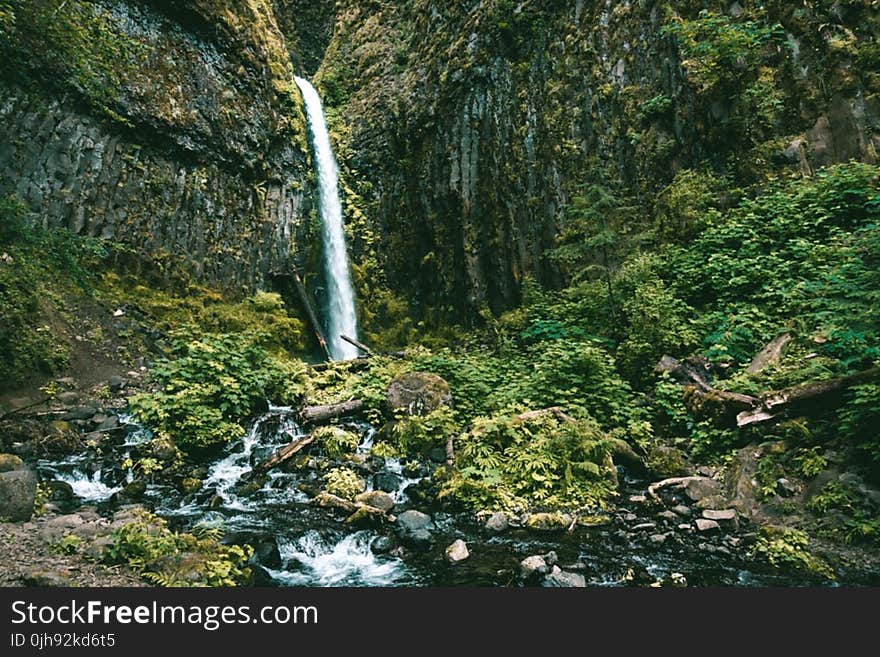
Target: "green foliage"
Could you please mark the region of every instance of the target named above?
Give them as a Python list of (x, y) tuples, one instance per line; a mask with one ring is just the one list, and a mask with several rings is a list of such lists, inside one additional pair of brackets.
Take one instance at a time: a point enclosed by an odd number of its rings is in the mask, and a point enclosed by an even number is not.
[(518, 510), (536, 508), (572, 508), (600, 506), (614, 494), (615, 482), (610, 455), (616, 440), (602, 432), (593, 420), (585, 418), (573, 423), (563, 422), (551, 414), (524, 421), (513, 416), (497, 416), (477, 419), (470, 430), (456, 440), (456, 468), (441, 484), (440, 497), (474, 510), (495, 509)]
[(880, 468), (880, 385), (874, 384), (863, 384), (852, 388), (847, 394), (848, 398), (846, 403), (839, 412), (840, 418), (840, 430), (844, 438), (859, 446), (872, 462), (875, 468)]
[(53, 550), (62, 555), (71, 555), (77, 553), (82, 544), (82, 540), (78, 535), (68, 534), (52, 545)]
[(247, 564), (253, 552), (250, 546), (220, 545), (218, 530), (198, 527), (191, 533), (177, 533), (168, 529), (166, 521), (150, 513), (142, 512), (139, 518), (116, 529), (111, 535), (111, 544), (104, 550), (104, 560), (110, 563), (124, 563), (133, 568), (151, 583), (163, 586), (234, 586), (246, 584), (250, 578), (250, 571)]
[(832, 510), (852, 511), (857, 498), (855, 492), (845, 485), (837, 481), (831, 481), (824, 486), (821, 492), (812, 497), (807, 504), (807, 508), (818, 515), (823, 515)]
[(827, 468), (828, 463), (826, 458), (821, 453), (822, 449), (819, 447), (815, 447), (808, 449), (799, 449), (795, 456), (794, 460), (798, 467), (800, 474), (807, 478), (813, 478)]
[(37, 485), (35, 494), (33, 515), (36, 517), (40, 517), (46, 513), (46, 502), (49, 500), (51, 489), (46, 482), (41, 482)]
[(773, 566), (781, 566), (792, 567), (822, 576), (828, 579), (834, 579), (835, 575), (830, 566), (819, 558), (809, 552), (809, 536), (799, 529), (771, 527), (763, 527), (754, 549), (755, 553), (763, 557)]
[(161, 436), (169, 437), (180, 448), (204, 447), (225, 443), (245, 433), (239, 422), (251, 416), (258, 403), (265, 400), (292, 401), (298, 397), (301, 389), (298, 380), (304, 372), (304, 365), (272, 357), (249, 336), (234, 334), (207, 335), (196, 337), (183, 333), (176, 337), (169, 357), (156, 362), (150, 374), (158, 386), (158, 391), (134, 396), (130, 400), (132, 411)]
[(106, 254), (100, 240), (77, 236), (64, 229), (43, 229), (16, 199), (5, 197), (0, 199), (0, 361), (3, 365), (4, 374), (0, 388), (17, 386), (33, 375), (52, 375), (68, 363), (69, 347), (52, 327), (70, 294), (91, 294), (93, 277), (91, 272)]
[(312, 434), (315, 440), (323, 445), (328, 456), (336, 459), (344, 457), (354, 453), (359, 443), (359, 437), (355, 434), (335, 426), (326, 426), (317, 428)]
[(411, 416), (402, 411), (392, 425), (390, 433), (394, 444), (404, 453), (427, 453), (431, 448), (445, 445), (447, 436), (456, 432), (457, 424), (453, 410), (447, 406), (442, 406), (423, 416)]
[(343, 467), (332, 469), (324, 475), (325, 488), (326, 492), (342, 498), (351, 500), (365, 489), (364, 482), (353, 470)]

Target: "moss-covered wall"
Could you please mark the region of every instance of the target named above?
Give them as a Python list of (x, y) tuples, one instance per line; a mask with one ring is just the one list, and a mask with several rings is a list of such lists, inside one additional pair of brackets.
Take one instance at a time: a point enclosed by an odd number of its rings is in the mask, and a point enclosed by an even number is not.
[(878, 6), (868, 1), (813, 3), (769, 2), (657, 2), (474, 0), (454, 4), (421, 0), (392, 3), (339, 1), (334, 33), (318, 75), (343, 167), (350, 230), (360, 269), (377, 273), (362, 277), (362, 286), (381, 275), (425, 317), (442, 321), (475, 320), (486, 308), (496, 312), (517, 303), (521, 281), (527, 274), (550, 286), (562, 282), (546, 253), (554, 244), (563, 210), (585, 185), (598, 182), (619, 188), (633, 208), (629, 231), (650, 229), (655, 219), (655, 199), (679, 171), (692, 168), (726, 178), (732, 187), (753, 187), (775, 175), (808, 175), (821, 165), (852, 158), (875, 161), (878, 147)]
[(29, 0), (8, 3), (9, 14), (1, 13), (0, 50), (5, 63), (0, 82), (0, 194), (17, 194), (50, 225), (64, 225), (76, 231), (109, 237), (149, 251), (173, 253), (192, 272), (228, 287), (260, 285), (269, 272), (286, 268), (290, 249), (303, 250), (310, 204), (312, 180), (305, 119), (286, 44), (268, 0), (199, 0), (175, 2)]

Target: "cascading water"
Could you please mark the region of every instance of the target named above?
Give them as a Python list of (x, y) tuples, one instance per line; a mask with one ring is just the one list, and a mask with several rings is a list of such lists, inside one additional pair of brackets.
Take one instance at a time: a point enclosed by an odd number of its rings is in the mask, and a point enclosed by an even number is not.
[(338, 188), (338, 168), (332, 149), (319, 95), (309, 81), (299, 77), (294, 78), (302, 93), (312, 137), (314, 154), (319, 181), (319, 195), (322, 224), (322, 233), (327, 294), (327, 332), (328, 348), (333, 359), (339, 360), (355, 358), (359, 355), (356, 348), (340, 338), (343, 334), (353, 338), (357, 338), (357, 327), (353, 287), (351, 280), (343, 226), (342, 211)]

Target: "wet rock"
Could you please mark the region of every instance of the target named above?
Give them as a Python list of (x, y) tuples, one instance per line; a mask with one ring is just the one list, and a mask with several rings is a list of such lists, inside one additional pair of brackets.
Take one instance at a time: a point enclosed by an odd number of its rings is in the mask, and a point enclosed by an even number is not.
[(718, 522), (714, 520), (702, 518), (698, 518), (695, 522), (698, 531), (703, 532), (708, 532), (720, 530), (720, 526)]
[(9, 472), (22, 469), (25, 467), (22, 459), (16, 455), (3, 453), (5, 454), (0, 454), (0, 473)]
[(758, 507), (758, 495), (759, 487), (756, 477), (758, 465), (758, 459), (761, 454), (761, 450), (754, 446), (749, 446), (739, 450), (728, 468), (726, 479), (726, 487), (725, 491), (729, 506), (735, 509), (743, 516), (749, 518), (754, 516)]
[(645, 504), (647, 501), (647, 497), (644, 495), (631, 495), (628, 499), (629, 502), (633, 504)]
[(656, 544), (661, 544), (665, 542), (668, 538), (669, 534), (664, 533), (662, 534), (652, 534), (649, 538), (650, 542)]
[(691, 510), (688, 506), (682, 505), (677, 505), (671, 508), (672, 511), (679, 516), (684, 517), (689, 517), (693, 514)]
[(120, 392), (126, 385), (126, 379), (120, 376), (113, 375), (108, 379), (107, 384), (112, 393), (116, 393)]
[(583, 588), (587, 586), (586, 578), (581, 574), (561, 571), (549, 574), (542, 582), (542, 586), (546, 587), (569, 588)]
[(533, 581), (549, 573), (550, 567), (543, 556), (539, 555), (533, 555), (523, 559), (520, 563), (520, 578), (525, 581)]
[(45, 483), (49, 490), (49, 499), (56, 502), (69, 502), (73, 500), (75, 496), (72, 486), (68, 483), (60, 480), (51, 480)]
[(29, 469), (23, 467), (19, 469), (0, 473), (0, 517), (15, 522), (30, 520), (33, 513), (37, 482), (35, 474)]
[(429, 515), (415, 510), (407, 510), (398, 516), (395, 522), (395, 531), (400, 541), (409, 547), (422, 550), (431, 548), (434, 540), (431, 533), (435, 528), (433, 521)]
[(647, 465), (650, 470), (657, 478), (662, 479), (691, 475), (693, 472), (693, 467), (687, 459), (682, 451), (674, 447), (663, 445), (657, 445), (648, 451), (647, 461)]
[(33, 569), (23, 574), (21, 580), (23, 585), (31, 587), (71, 587), (73, 583), (68, 573), (60, 570), (51, 570)]
[(392, 381), (387, 390), (387, 403), (392, 412), (402, 410), (411, 415), (424, 415), (438, 408), (442, 405), (449, 404), (452, 399), (448, 383), (438, 375), (425, 372), (409, 372)]
[(673, 523), (678, 521), (679, 517), (674, 511), (669, 510), (665, 510), (657, 514), (657, 517), (662, 520)]
[(275, 570), (280, 569), (282, 565), (282, 558), (276, 541), (273, 536), (266, 535), (252, 539), (248, 542), (254, 547), (253, 560), (257, 563)]
[(379, 509), (384, 512), (389, 512), (394, 507), (395, 503), (392, 497), (388, 494), (382, 491), (375, 490), (362, 493), (355, 497), (355, 502), (363, 504)]
[(373, 484), (375, 489), (388, 493), (391, 493), (397, 491), (404, 481), (403, 477), (396, 473), (390, 472), (379, 472), (374, 475), (373, 480)]
[(255, 587), (275, 587), (277, 584), (267, 569), (258, 563), (250, 565), (251, 577), (251, 585)]
[(461, 562), (469, 558), (470, 554), (467, 546), (464, 540), (460, 539), (457, 539), (445, 549), (445, 556), (446, 560), (453, 565)]
[(688, 482), (685, 488), (685, 493), (690, 500), (694, 502), (698, 502), (707, 497), (719, 494), (720, 490), (718, 483), (713, 479), (706, 477), (695, 477)]
[(785, 498), (792, 497), (798, 494), (799, 490), (798, 486), (786, 478), (782, 477), (776, 480), (776, 493)]
[(358, 527), (371, 528), (380, 528), (385, 526), (392, 518), (382, 510), (368, 505), (363, 505), (353, 512), (344, 522)]
[(79, 400), (79, 394), (75, 392), (67, 391), (68, 392), (63, 392), (56, 395), (55, 399), (59, 402), (67, 406), (71, 406), (76, 404)]
[(446, 451), (444, 447), (434, 447), (429, 451), (428, 456), (431, 461), (438, 464), (446, 463)]
[(147, 485), (145, 481), (141, 480), (135, 480), (124, 487), (122, 491), (122, 497), (127, 498), (125, 499), (136, 501), (142, 498), (146, 491)]
[(548, 532), (566, 531), (571, 524), (571, 517), (566, 514), (558, 513), (535, 513), (529, 515), (525, 523), (526, 528), (533, 531)]
[(738, 515), (736, 510), (731, 508), (722, 510), (714, 509), (707, 509), (702, 511), (702, 517), (705, 519), (711, 520), (728, 529), (733, 530), (738, 529)]
[(396, 543), (392, 537), (382, 535), (375, 538), (370, 544), (371, 551), (375, 554), (388, 554), (396, 547)]
[(93, 406), (81, 405), (69, 409), (61, 418), (63, 421), (78, 420), (85, 420), (89, 419), (95, 415), (96, 410)]
[(498, 512), (491, 515), (486, 522), (484, 526), (486, 530), (495, 533), (501, 533), (507, 530), (509, 526), (508, 518), (505, 513)]
[(672, 587), (681, 588), (687, 587), (688, 583), (686, 578), (683, 574), (676, 572), (672, 572), (669, 577), (669, 583)]

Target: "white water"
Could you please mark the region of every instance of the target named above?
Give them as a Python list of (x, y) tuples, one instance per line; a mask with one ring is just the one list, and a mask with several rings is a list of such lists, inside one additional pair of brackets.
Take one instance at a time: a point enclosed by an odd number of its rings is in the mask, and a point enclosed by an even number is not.
[(370, 532), (360, 531), (346, 536), (336, 543), (325, 541), (319, 532), (312, 530), (292, 542), (280, 542), (279, 550), (283, 560), (292, 562), (291, 567), (299, 566), (299, 570), (270, 571), (274, 578), (289, 586), (306, 585), (333, 586), (386, 586), (405, 575), (403, 564), (398, 560), (379, 560), (370, 550), (370, 541), (373, 536)]
[(355, 358), (359, 355), (356, 347), (341, 339), (341, 334), (357, 339), (357, 328), (354, 295), (350, 274), (343, 224), (342, 211), (338, 188), (338, 167), (332, 149), (319, 95), (309, 81), (299, 77), (294, 78), (302, 93), (313, 140), (314, 157), (318, 174), (325, 272), (327, 288), (327, 340), (332, 359), (339, 360)]
[(122, 486), (111, 487), (102, 482), (102, 471), (98, 469), (90, 475), (83, 469), (75, 467), (69, 472), (58, 472), (55, 478), (70, 485), (75, 495), (79, 497), (85, 502), (99, 502), (108, 499), (115, 493), (122, 490)]

